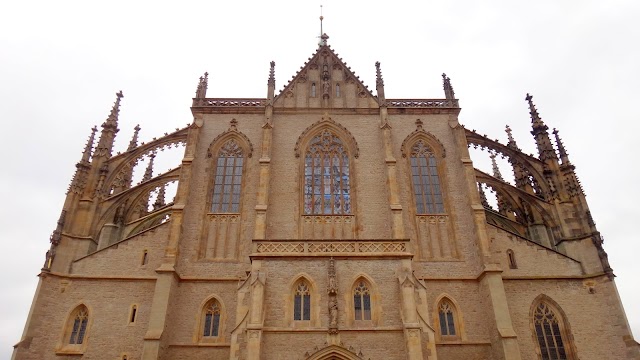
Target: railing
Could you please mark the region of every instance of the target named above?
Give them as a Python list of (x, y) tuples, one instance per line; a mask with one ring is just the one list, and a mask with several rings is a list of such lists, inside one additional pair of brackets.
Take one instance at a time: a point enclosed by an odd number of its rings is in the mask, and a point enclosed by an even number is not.
[(388, 99), (386, 100), (388, 107), (395, 108), (457, 108), (459, 107), (457, 98), (452, 100), (446, 99)]
[(267, 99), (255, 98), (193, 98), (193, 107), (264, 107), (267, 103)]
[(408, 247), (409, 239), (353, 240), (326, 240), (322, 239), (314, 240), (257, 240), (253, 239), (253, 252), (252, 256), (336, 256), (340, 255), (345, 256), (389, 256), (410, 255)]

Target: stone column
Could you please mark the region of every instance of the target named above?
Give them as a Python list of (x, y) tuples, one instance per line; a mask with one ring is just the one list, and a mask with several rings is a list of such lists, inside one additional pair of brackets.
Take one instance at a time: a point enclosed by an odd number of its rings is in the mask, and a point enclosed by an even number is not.
[(402, 260), (404, 266), (399, 272), (398, 280), (400, 284), (402, 297), (402, 304), (403, 324), (409, 360), (423, 360), (422, 345), (421, 327), (418, 321), (415, 297), (415, 286), (413, 282), (413, 277), (411, 269), (411, 260)]
[(250, 311), (248, 324), (247, 325), (247, 355), (246, 360), (259, 360), (261, 357), (261, 338), (264, 315), (263, 305), (264, 307), (264, 287), (266, 280), (266, 275), (260, 271), (261, 264), (261, 260), (253, 260), (252, 267), (252, 272), (250, 281), (251, 291)]
[(481, 284), (487, 288), (491, 302), (494, 318), (496, 325), (505, 360), (520, 360), (521, 358), (519, 347), (516, 334), (514, 330), (509, 310), (503, 282), (500, 269), (491, 269), (487, 268), (481, 280)]

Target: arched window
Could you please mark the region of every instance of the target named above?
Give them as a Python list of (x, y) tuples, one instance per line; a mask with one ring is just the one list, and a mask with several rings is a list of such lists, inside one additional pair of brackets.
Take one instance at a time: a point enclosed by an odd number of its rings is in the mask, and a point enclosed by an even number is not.
[(369, 288), (364, 280), (359, 280), (355, 289), (354, 290), (354, 312), (355, 320), (371, 320), (371, 294)]
[(221, 316), (221, 308), (219, 302), (215, 299), (213, 299), (207, 303), (204, 310), (204, 316), (203, 337), (215, 337), (219, 336)]
[(321, 214), (326, 215), (351, 215), (351, 197), (350, 186), (349, 155), (341, 139), (333, 134), (328, 130), (324, 130), (319, 134), (313, 137), (306, 152), (304, 170), (305, 175), (304, 186), (304, 214), (311, 215)]
[(335, 87), (336, 93), (336, 97), (340, 97), (340, 85), (338, 84), (337, 83)]
[(457, 336), (455, 318), (455, 308), (451, 302), (445, 299), (440, 302), (438, 309), (438, 316), (440, 327), (440, 332), (441, 336)]
[(211, 210), (212, 213), (235, 213), (239, 212), (240, 196), (242, 181), (242, 171), (244, 160), (243, 148), (234, 139), (230, 139), (221, 147), (217, 155), (216, 168), (213, 186), (213, 194)]
[(316, 97), (316, 84), (314, 81), (311, 86), (311, 97)]
[(89, 317), (89, 315), (87, 307), (83, 305), (79, 305), (74, 311), (71, 315), (70, 319), (70, 323), (68, 327), (68, 344), (73, 345), (78, 345), (83, 344), (86, 334)]
[(567, 346), (566, 341), (566, 336), (563, 338), (564, 325), (562, 321), (550, 306), (544, 302), (540, 302), (535, 308), (533, 314), (533, 320), (536, 337), (542, 359), (545, 360), (555, 359), (560, 360), (566, 360), (571, 359), (570, 355), (570, 350)]
[(506, 253), (508, 258), (509, 266), (510, 269), (517, 269), (517, 265), (515, 257), (515, 253), (510, 249), (508, 249)]
[(129, 322), (131, 323), (135, 323), (137, 314), (137, 305), (132, 305), (130, 312)]
[(294, 320), (310, 320), (310, 307), (311, 294), (309, 285), (303, 280), (297, 283), (294, 298)]
[(444, 213), (444, 208), (443, 199), (435, 156), (431, 147), (422, 140), (418, 140), (411, 149), (410, 160), (411, 166), (412, 180), (415, 197), (417, 214), (437, 214)]

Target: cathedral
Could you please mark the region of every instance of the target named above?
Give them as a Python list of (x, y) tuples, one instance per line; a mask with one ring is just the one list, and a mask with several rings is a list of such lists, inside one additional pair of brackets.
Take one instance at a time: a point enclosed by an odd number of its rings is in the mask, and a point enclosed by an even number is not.
[[(449, 77), (442, 75), (444, 95), (433, 99), (386, 99), (381, 64), (375, 62), (376, 88), (370, 91), (322, 37), (320, 45), (282, 90), (276, 93), (274, 61), (270, 65), (265, 98), (208, 98), (208, 73), (200, 77), (192, 104), (193, 122), (149, 142), (139, 143), (137, 126), (128, 147), (116, 153), (114, 147), (123, 92), (117, 93), (114, 106), (99, 130), (94, 126), (73, 175), (42, 269), (23, 335), (14, 347), (13, 359), (87, 359), (376, 360), (486, 360), (565, 360), (640, 359), (639, 344), (633, 339), (600, 235), (591, 216), (582, 187), (557, 130), (549, 131), (528, 93), (522, 106), (528, 106), (537, 156), (524, 154), (507, 126), (508, 142), (502, 143), (468, 129), (457, 120), (461, 110)], [(177, 147), (183, 150), (172, 170), (157, 173), (153, 161), (163, 150)], [(470, 158), (470, 146), (488, 151), (494, 164), (491, 173), (477, 170)], [(496, 156), (509, 160), (514, 181), (505, 180), (496, 162)], [(134, 169), (144, 163), (142, 178), (134, 182)]]

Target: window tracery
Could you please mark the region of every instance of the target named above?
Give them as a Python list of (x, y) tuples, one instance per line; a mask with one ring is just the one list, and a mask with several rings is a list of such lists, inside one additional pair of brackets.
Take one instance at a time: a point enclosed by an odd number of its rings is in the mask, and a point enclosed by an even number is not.
[(204, 317), (203, 337), (218, 337), (220, 329), (221, 313), (221, 309), (219, 304), (217, 300), (213, 299), (205, 306)]
[(310, 306), (311, 294), (309, 286), (305, 281), (300, 281), (297, 286), (294, 297), (294, 320), (310, 320)]
[(438, 311), (439, 314), (440, 332), (442, 336), (457, 336), (456, 327), (454, 317), (455, 319), (455, 314), (453, 305), (447, 300), (443, 300), (440, 304)]
[(369, 288), (364, 280), (360, 280), (358, 284), (354, 290), (354, 312), (355, 320), (371, 320), (371, 294)]
[(566, 360), (571, 358), (568, 355), (569, 352), (565, 345), (561, 331), (562, 325), (561, 321), (550, 307), (546, 303), (542, 302), (536, 306), (533, 317), (535, 333), (542, 360)]
[(73, 322), (70, 330), (69, 341), (68, 343), (74, 345), (79, 345), (83, 343), (86, 333), (89, 318), (88, 309), (82, 304), (74, 313), (72, 316)]
[(312, 138), (305, 156), (304, 172), (305, 176), (304, 183), (304, 215), (310, 215), (351, 215), (351, 199), (350, 184), (349, 155), (341, 139), (333, 134), (329, 130), (325, 130)]
[(436, 214), (445, 213), (443, 199), (438, 172), (436, 160), (433, 149), (421, 139), (416, 142), (411, 148), (410, 159), (412, 179), (416, 204), (416, 210), (418, 214)]
[(211, 209), (211, 213), (235, 213), (239, 212), (240, 197), (242, 181), (242, 173), (244, 161), (244, 152), (242, 148), (235, 139), (230, 139), (220, 148), (216, 162), (216, 169), (213, 184), (213, 193)]

